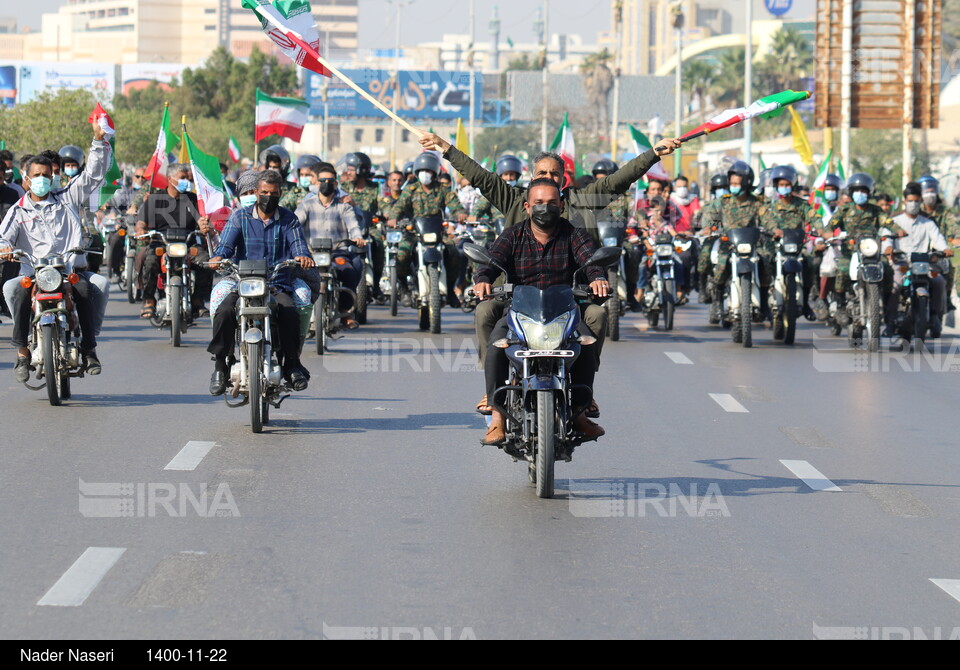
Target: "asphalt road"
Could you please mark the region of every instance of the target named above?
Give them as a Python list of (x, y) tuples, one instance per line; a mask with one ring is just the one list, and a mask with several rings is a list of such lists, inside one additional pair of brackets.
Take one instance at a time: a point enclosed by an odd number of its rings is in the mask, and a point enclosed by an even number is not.
[(74, 398), (59, 409), (12, 381), (8, 322), (0, 328), (0, 403), (3, 419), (0, 500), (0, 630), (5, 638), (85, 639), (110, 638), (188, 639), (385, 637), (568, 638), (671, 638), (960, 637), (960, 461), (956, 417), (960, 343), (947, 336), (948, 349), (923, 356), (855, 354), (821, 328), (802, 324), (794, 348), (773, 344), (769, 329), (756, 333), (752, 351), (732, 344), (726, 332), (706, 325), (705, 308), (694, 304), (679, 310), (675, 332), (645, 331), (641, 315), (628, 315), (623, 342), (607, 344), (596, 388), (607, 437), (578, 449), (571, 464), (558, 464), (557, 498), (539, 501), (526, 480), (526, 468), (493, 448), (479, 446), (485, 423), (472, 409), (482, 392), (482, 374), (474, 370), (471, 317), (448, 309), (442, 336), (419, 335), (410, 309), (392, 320), (384, 308), (372, 308), (370, 325), (337, 342), (328, 356), (304, 355), (313, 377), (309, 390), (287, 401), (261, 436), (250, 433), (248, 412), (208, 397), (207, 327), (192, 328), (179, 351), (114, 294), (100, 344), (104, 375), (74, 381)]

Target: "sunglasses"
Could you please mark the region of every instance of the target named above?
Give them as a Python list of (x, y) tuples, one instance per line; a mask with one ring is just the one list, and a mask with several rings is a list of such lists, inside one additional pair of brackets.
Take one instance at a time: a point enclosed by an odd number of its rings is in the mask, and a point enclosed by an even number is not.
[(332, 178), (325, 178), (321, 179), (318, 179), (318, 184), (336, 183), (337, 180)]
[(136, 179), (143, 179), (144, 176), (141, 174), (135, 174), (134, 177)]

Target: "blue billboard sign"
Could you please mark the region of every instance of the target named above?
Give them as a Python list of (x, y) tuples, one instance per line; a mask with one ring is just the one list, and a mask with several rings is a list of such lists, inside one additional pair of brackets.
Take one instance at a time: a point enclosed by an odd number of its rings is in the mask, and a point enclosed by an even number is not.
[[(397, 114), (403, 118), (449, 120), (469, 117), (472, 103), (478, 118), (482, 115), (482, 74), (472, 72), (433, 71), (400, 71), (397, 76), (400, 94)], [(327, 78), (311, 72), (306, 95), (311, 115), (323, 116), (324, 111), (323, 90), (326, 83), (327, 104), (330, 116), (351, 117), (382, 117), (382, 112), (348, 85), (336, 78)], [(395, 93), (393, 72), (383, 70), (343, 70), (344, 74), (360, 87), (388, 108), (393, 109)], [(471, 80), (476, 97), (471, 100)]]

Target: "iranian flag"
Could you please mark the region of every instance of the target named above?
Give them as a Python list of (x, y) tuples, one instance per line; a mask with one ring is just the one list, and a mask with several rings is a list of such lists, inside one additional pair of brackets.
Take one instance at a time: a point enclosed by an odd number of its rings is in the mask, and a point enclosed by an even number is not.
[(241, 155), (238, 142), (236, 140), (232, 135), (229, 140), (228, 149), (229, 154), (230, 158), (234, 163), (238, 163), (240, 161)]
[(255, 142), (259, 142), (263, 139), (274, 134), (299, 142), (306, 122), (309, 106), (305, 100), (286, 97), (275, 97), (267, 96), (257, 89), (256, 120)]
[[(634, 144), (634, 151), (639, 155), (653, 148), (649, 140), (642, 132), (631, 125), (630, 128), (631, 137)], [(669, 176), (663, 166), (662, 162), (657, 162), (649, 169), (645, 175), (646, 178), (669, 180)]]
[(150, 188), (167, 188), (166, 171), (169, 164), (168, 153), (176, 146), (178, 139), (170, 130), (170, 120), (169, 109), (165, 106), (161, 125), (154, 153), (144, 171), (144, 177), (149, 180)]
[(680, 139), (692, 139), (692, 136), (698, 136), (715, 132), (721, 129), (735, 125), (745, 120), (761, 117), (767, 119), (775, 117), (782, 113), (786, 106), (809, 98), (811, 94), (805, 91), (794, 92), (792, 89), (758, 99), (748, 107), (725, 110), (702, 125), (683, 135)]
[(115, 127), (112, 120), (105, 110), (104, 110), (99, 102), (97, 102), (95, 108), (88, 119), (88, 123), (97, 122), (101, 129), (105, 132), (107, 136), (111, 136), (115, 135)]
[(306, 0), (242, 0), (242, 6), (253, 11), (260, 22), (264, 32), (280, 49), (283, 53), (297, 64), (316, 73), (326, 76), (332, 74), (316, 58), (320, 49), (320, 39), (317, 27), (312, 14), (310, 3)]
[(575, 142), (573, 134), (568, 121), (568, 114), (565, 113), (564, 120), (553, 141), (550, 147), (550, 151), (558, 153), (563, 159), (565, 166), (565, 171), (576, 176), (575, 154)]
[(816, 207), (819, 215), (822, 216), (826, 213), (823, 207), (823, 191), (830, 164), (832, 160), (832, 149), (822, 162), (817, 176), (811, 188), (810, 202), (811, 206)]
[(96, 122), (104, 130), (109, 147), (107, 158), (109, 166), (102, 184), (91, 194), (89, 205), (91, 211), (96, 211), (110, 200), (119, 189), (122, 175), (115, 158), (115, 127), (113, 121), (98, 102), (94, 110), (88, 119), (90, 123)]
[(186, 146), (190, 165), (193, 173), (199, 208), (201, 216), (208, 216), (212, 220), (225, 219), (229, 218), (231, 211), (225, 204), (226, 199), (223, 187), (218, 158), (204, 153), (197, 148), (184, 129), (183, 140)]

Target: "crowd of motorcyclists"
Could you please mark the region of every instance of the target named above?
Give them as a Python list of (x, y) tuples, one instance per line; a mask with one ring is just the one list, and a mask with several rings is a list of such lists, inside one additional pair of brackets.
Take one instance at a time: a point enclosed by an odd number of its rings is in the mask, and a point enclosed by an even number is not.
[[(400, 171), (380, 172), (365, 153), (353, 152), (335, 161), (304, 153), (294, 161), (280, 144), (261, 151), (256, 165), (240, 173), (220, 165), (232, 214), (217, 220), (201, 215), (190, 165), (170, 163), (160, 180), (145, 178), (143, 166), (127, 170), (130, 179), (97, 212), (88, 210), (91, 194), (102, 185), (112, 150), (97, 124), (89, 151), (73, 145), (32, 155), (0, 154), (6, 165), (0, 193), (0, 254), (3, 260), (3, 317), (13, 317), (12, 343), (17, 349), (14, 377), (21, 383), (38, 373), (36, 344), (29, 341), (32, 301), (40, 289), (29, 282), (32, 259), (63, 256), (70, 283), (65, 309), (81, 355), (78, 370), (95, 376), (104, 368), (96, 347), (111, 281), (125, 282), (141, 304), (140, 317), (160, 326), (179, 305), (169, 304), (170, 266), (181, 256), (189, 266), (182, 324), (212, 319), (210, 394), (220, 397), (234, 388), (239, 307), (245, 273), (227, 279), (224, 269), (255, 261), (277, 269), (271, 279), (277, 363), (287, 390), (306, 390), (311, 375), (300, 359), (306, 338), (322, 342), (337, 329), (354, 330), (366, 322), (367, 305), (399, 304), (419, 309), (421, 329), (439, 332), (439, 309), (445, 305), (475, 311), (478, 350), (486, 371), (486, 391), (476, 410), (492, 417), (484, 443), (503, 446), (510, 432), (504, 404), (493, 397), (509, 373), (506, 351), (520, 327), (508, 318), (509, 299), (490, 299), (501, 280), (509, 287), (575, 284), (575, 271), (583, 269), (592, 298), (579, 301), (578, 355), (571, 367), (572, 429), (585, 440), (603, 435), (591, 389), (604, 343), (621, 310), (646, 313), (650, 325), (672, 328), (672, 314), (696, 293), (709, 308), (709, 322), (733, 327), (735, 341), (750, 341), (746, 322), (770, 321), (781, 339), (798, 315), (826, 324), (836, 334), (849, 327), (852, 339), (883, 336), (939, 337), (957, 280), (949, 259), (960, 240), (960, 225), (932, 176), (909, 183), (898, 198), (876, 192), (873, 177), (858, 172), (845, 181), (830, 173), (812, 193), (792, 166), (776, 166), (758, 175), (743, 160), (710, 177), (703, 191), (683, 174), (671, 179), (647, 178), (650, 168), (681, 144), (672, 139), (620, 166), (604, 158), (587, 175), (577, 180), (561, 156), (543, 151), (527, 164), (512, 154), (499, 157), (492, 172), (432, 132), (420, 140), (425, 150)], [(601, 247), (617, 247), (616, 260), (594, 258)], [(881, 325), (868, 314), (867, 299), (878, 302)]]

